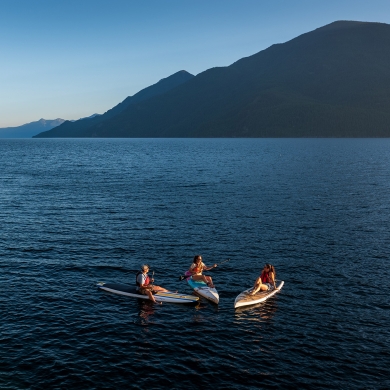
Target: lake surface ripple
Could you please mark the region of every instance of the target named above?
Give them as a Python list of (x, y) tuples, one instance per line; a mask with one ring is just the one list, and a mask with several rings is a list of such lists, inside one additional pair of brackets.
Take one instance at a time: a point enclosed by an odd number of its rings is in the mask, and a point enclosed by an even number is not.
[[(316, 388), (369, 389), (389, 388), (390, 347), (389, 261), (390, 249), (390, 140), (274, 139), (139, 139), (113, 140), (28, 139), (22, 140), (0, 140), (0, 270), (1, 285), (0, 294), (0, 389), (86, 389), (169, 388), (256, 389)], [(187, 294), (192, 291), (177, 278), (189, 267), (193, 256), (201, 253), (207, 266), (231, 258), (229, 262), (210, 272), (220, 294), (220, 306), (201, 300), (197, 306), (166, 304), (159, 305), (98, 291), (97, 281), (134, 283), (134, 272), (147, 261), (155, 272), (155, 283)], [(284, 290), (265, 303), (238, 310), (233, 309), (234, 297), (252, 284), (266, 261), (275, 265), (278, 279), (285, 280)]]

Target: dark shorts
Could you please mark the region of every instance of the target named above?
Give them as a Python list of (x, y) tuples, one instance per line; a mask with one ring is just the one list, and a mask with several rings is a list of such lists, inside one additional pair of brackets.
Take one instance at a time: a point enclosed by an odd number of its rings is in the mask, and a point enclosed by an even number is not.
[(139, 293), (144, 295), (148, 295), (148, 291), (151, 291), (153, 294), (153, 287), (149, 286), (151, 287), (140, 287), (139, 289)]

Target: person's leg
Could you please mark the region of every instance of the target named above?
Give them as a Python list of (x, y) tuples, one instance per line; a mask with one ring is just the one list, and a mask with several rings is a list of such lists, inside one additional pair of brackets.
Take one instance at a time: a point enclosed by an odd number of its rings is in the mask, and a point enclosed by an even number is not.
[(152, 293), (152, 290), (147, 290), (147, 294), (152, 301), (156, 304), (160, 304), (161, 306), (162, 302), (160, 302), (156, 301)]
[(259, 278), (257, 278), (252, 288), (252, 289), (249, 290), (248, 293), (253, 293), (255, 291), (257, 292), (259, 288), (259, 284), (261, 284), (261, 279)]
[(151, 300), (155, 303), (156, 303), (156, 302), (155, 298), (154, 298), (151, 290), (146, 290), (146, 292), (145, 290), (146, 294), (149, 298)]
[(158, 291), (163, 292), (167, 292), (170, 291), (164, 288), (159, 286), (153, 286), (153, 291), (160, 292)]
[(253, 295), (257, 293), (259, 291), (266, 291), (268, 290), (268, 286), (266, 284), (262, 284), (261, 279), (258, 284), (255, 286), (250, 294)]
[(208, 276), (202, 275), (193, 275), (192, 278), (193, 280), (198, 281), (202, 281), (206, 283), (209, 287), (213, 288), (214, 286), (212, 280), (212, 278)]
[(255, 295), (260, 289), (260, 284), (255, 284), (255, 285), (250, 293), (250, 295)]
[(161, 302), (157, 302), (154, 297), (152, 293), (152, 290), (149, 288), (141, 288), (141, 290), (140, 290), (143, 295), (147, 295), (151, 301), (155, 302), (153, 303), (157, 303), (161, 304)]
[(205, 276), (203, 275), (193, 275), (192, 278), (194, 281), (202, 281), (206, 283), (207, 283), (207, 280)]
[(212, 278), (209, 276), (205, 276), (206, 282), (210, 288), (214, 288), (213, 281), (212, 283)]

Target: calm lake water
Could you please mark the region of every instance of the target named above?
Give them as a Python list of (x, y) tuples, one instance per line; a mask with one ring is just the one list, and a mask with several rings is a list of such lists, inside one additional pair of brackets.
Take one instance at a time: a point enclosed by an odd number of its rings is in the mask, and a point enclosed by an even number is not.
[[(116, 139), (112, 140), (26, 139), (22, 140), (0, 140), (0, 281), (0, 389), (162, 389), (202, 388), (223, 389), (314, 389), (390, 389), (390, 274), (390, 139)], [(164, 304), (157, 306), (147, 302), (97, 291), (97, 281), (134, 283), (134, 275), (141, 263), (148, 262), (155, 272), (155, 282), (170, 289), (191, 293), (187, 285), (177, 279), (190, 265), (194, 255), (200, 253), (207, 265), (232, 259), (208, 274), (212, 275), (220, 295), (219, 306), (203, 300), (197, 305)], [(275, 265), (278, 279), (286, 281), (283, 290), (265, 303), (234, 311), (233, 304), (236, 296), (252, 284), (266, 261)]]

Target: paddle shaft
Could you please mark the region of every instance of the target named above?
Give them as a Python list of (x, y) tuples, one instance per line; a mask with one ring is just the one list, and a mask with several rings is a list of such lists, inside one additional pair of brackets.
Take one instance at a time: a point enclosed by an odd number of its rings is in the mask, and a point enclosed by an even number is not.
[(219, 264), (218, 265), (218, 266), (227, 262), (230, 261), (230, 258), (224, 261)]

